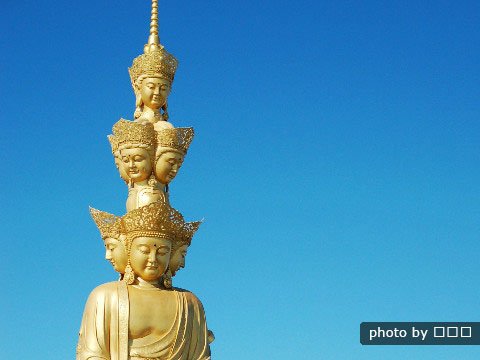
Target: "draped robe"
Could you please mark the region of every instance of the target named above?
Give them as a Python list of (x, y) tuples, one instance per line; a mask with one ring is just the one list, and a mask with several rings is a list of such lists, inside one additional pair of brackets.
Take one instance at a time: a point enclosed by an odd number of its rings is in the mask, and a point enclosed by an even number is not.
[(208, 333), (204, 311), (201, 302), (190, 292), (180, 289), (167, 290), (174, 292), (177, 300), (177, 306), (175, 319), (168, 332), (151, 343), (140, 347), (131, 347), (128, 337), (129, 302), (127, 286), (122, 280), (101, 285), (92, 291), (87, 301), (85, 308), (79, 335), (76, 360), (138, 360), (142, 359), (163, 360), (210, 360), (210, 351), (207, 338)]

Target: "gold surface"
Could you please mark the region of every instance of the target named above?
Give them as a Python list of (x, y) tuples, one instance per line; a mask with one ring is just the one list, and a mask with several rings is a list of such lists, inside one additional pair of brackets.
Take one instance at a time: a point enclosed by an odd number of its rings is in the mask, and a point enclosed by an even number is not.
[(171, 89), (178, 63), (177, 59), (165, 50), (164, 46), (160, 44), (158, 33), (158, 1), (153, 0), (150, 27), (150, 34), (148, 39), (148, 43), (144, 46), (144, 53), (134, 59), (132, 65), (129, 69), (130, 78), (136, 99), (136, 108), (134, 114), (135, 120), (141, 123), (150, 122), (156, 125), (156, 130), (174, 127), (168, 122), (167, 99)]
[(185, 258), (193, 237), (202, 222), (187, 222), (180, 212), (170, 206), (169, 195), (169, 185), (178, 173), (194, 135), (193, 127), (175, 128), (168, 120), (167, 104), (178, 63), (174, 56), (168, 53), (160, 42), (158, 34), (158, 0), (153, 0), (148, 42), (144, 47), (144, 53), (135, 58), (129, 72), (136, 99), (134, 121), (122, 119), (113, 125), (112, 134), (108, 138), (120, 177), (128, 184), (127, 211), (122, 217), (90, 207), (90, 212), (99, 230), (105, 246), (105, 257), (120, 275), (120, 280), (100, 285), (92, 291), (86, 303), (81, 325), (77, 350), (77, 360), (210, 360), (210, 344), (214, 339), (213, 331), (208, 330), (203, 306), (193, 293), (172, 286), (172, 278), (178, 270), (185, 267)]

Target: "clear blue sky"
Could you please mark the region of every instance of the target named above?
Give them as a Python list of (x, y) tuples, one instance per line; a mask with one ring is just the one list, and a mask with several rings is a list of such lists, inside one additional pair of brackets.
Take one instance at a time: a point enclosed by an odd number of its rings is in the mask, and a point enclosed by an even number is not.
[[(211, 350), (217, 360), (274, 359), (380, 360), (389, 359), (479, 359), (480, 347), (362, 347), (359, 342), (359, 324), (363, 321), (480, 321), (480, 221), (480, 3), (476, 1), (160, 1), (161, 41), (180, 61), (169, 105), (171, 119), (175, 126), (194, 126), (196, 135), (181, 171), (171, 186), (171, 203), (190, 220), (206, 218), (187, 256), (187, 265), (174, 280), (175, 285), (194, 291), (204, 303), (210, 328), (217, 334)], [(73, 359), (83, 307), (90, 290), (117, 277), (105, 259), (102, 242), (87, 209), (89, 205), (122, 215), (128, 190), (118, 176), (106, 137), (119, 117), (133, 119), (134, 99), (127, 70), (135, 56), (141, 53), (148, 36), (149, 1), (24, 1), (2, 0), (0, 20), (0, 74), (1, 160), (6, 172), (0, 181), (2, 231), (0, 359)]]

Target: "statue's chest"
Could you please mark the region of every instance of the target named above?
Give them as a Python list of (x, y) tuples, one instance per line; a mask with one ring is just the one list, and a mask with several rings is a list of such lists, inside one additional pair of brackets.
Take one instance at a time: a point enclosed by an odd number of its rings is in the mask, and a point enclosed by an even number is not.
[(132, 339), (141, 338), (150, 335), (163, 335), (171, 328), (176, 317), (177, 309), (176, 298), (173, 292), (167, 291), (143, 290), (133, 288), (129, 290), (129, 302), (130, 306), (129, 321), (129, 332)]

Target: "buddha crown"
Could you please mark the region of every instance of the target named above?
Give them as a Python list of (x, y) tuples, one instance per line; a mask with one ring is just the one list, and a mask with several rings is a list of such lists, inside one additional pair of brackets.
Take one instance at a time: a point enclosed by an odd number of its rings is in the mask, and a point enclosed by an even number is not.
[(135, 237), (142, 236), (147, 236), (158, 237), (172, 240), (172, 245), (177, 242), (188, 237), (192, 237), (195, 231), (193, 226), (185, 222), (182, 214), (164, 202), (156, 202), (131, 211), (122, 217), (123, 226), (130, 241)]
[(182, 233), (182, 237), (178, 238), (175, 244), (175, 249), (177, 249), (182, 246), (185, 245), (190, 246), (193, 236), (200, 226), (202, 222), (203, 221), (198, 221), (194, 222), (189, 222), (185, 224), (184, 228), (184, 232)]
[(152, 123), (147, 123), (144, 124), (130, 121), (121, 118), (117, 123), (115, 123), (112, 129), (113, 135), (109, 135), (108, 138), (112, 148), (112, 153), (114, 154), (121, 148), (128, 145), (143, 145), (149, 148), (153, 148), (155, 144), (155, 140), (156, 134)]
[(132, 67), (129, 68), (129, 73), (134, 90), (138, 89), (137, 81), (141, 76), (150, 77), (159, 77), (167, 79), (172, 83), (174, 79), (175, 72), (178, 65), (178, 61), (172, 54), (168, 53), (160, 43), (158, 32), (158, 0), (152, 0), (152, 7), (150, 29), (150, 34), (148, 39), (148, 43), (144, 46), (144, 53), (133, 60)]
[(182, 154), (186, 154), (192, 140), (194, 136), (194, 129), (191, 127), (184, 128), (169, 128), (161, 130), (157, 132), (157, 148), (170, 148), (178, 151), (182, 153)]
[(113, 214), (95, 209), (95, 208), (90, 207), (90, 213), (98, 228), (103, 239), (110, 237), (118, 239), (123, 232), (121, 218)]

